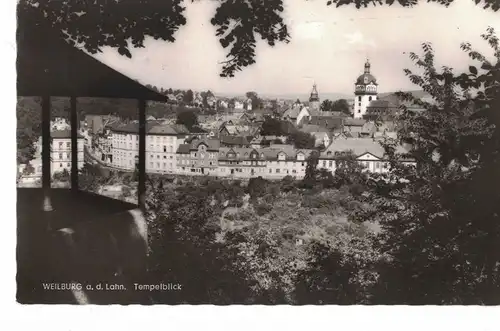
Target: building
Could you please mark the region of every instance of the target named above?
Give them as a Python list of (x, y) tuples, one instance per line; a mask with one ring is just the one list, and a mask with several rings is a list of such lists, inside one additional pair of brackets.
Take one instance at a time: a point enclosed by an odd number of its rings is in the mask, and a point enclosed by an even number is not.
[(316, 84), (314, 84), (313, 87), (312, 91), (310, 95), (309, 102), (309, 109), (315, 111), (319, 111), (320, 109), (320, 100)]
[(286, 110), (285, 111), (282, 116), (282, 119), (291, 122), (295, 125), (300, 125), (303, 121), (307, 121), (311, 116), (310, 112), (308, 107), (306, 107), (301, 104), (296, 103)]
[[(374, 173), (380, 173), (388, 171), (389, 164), (385, 155), (385, 151), (380, 142), (372, 139), (354, 138), (339, 138), (332, 141), (325, 151), (320, 154), (318, 165), (318, 169), (324, 169), (334, 173), (338, 167), (348, 154), (350, 153), (354, 156), (355, 160), (365, 167), (367, 171)], [(397, 152), (407, 152), (402, 146), (397, 149)], [(404, 163), (414, 164), (414, 162), (409, 160)]]
[(353, 113), (354, 118), (362, 118), (366, 114), (367, 108), (370, 102), (377, 99), (377, 88), (378, 84), (375, 77), (370, 73), (370, 64), (368, 59), (365, 64), (364, 73), (357, 78), (355, 85), (354, 114)]
[(51, 121), (51, 131), (56, 131), (69, 130), (71, 129), (70, 125), (66, 119), (64, 118), (56, 118), (55, 120)]
[(259, 152), (264, 155), (266, 162), (266, 169), (264, 178), (273, 179), (281, 179), (287, 176), (295, 177), (297, 179), (302, 179), (305, 175), (307, 164), (307, 160), (313, 151), (314, 150), (303, 149), (299, 150), (294, 148), (292, 145), (282, 144), (284, 145), (277, 144), (273, 144), (269, 147), (260, 149)]
[(342, 129), (344, 120), (344, 117), (330, 116), (310, 116), (303, 126), (307, 124), (309, 125), (313, 125), (318, 126), (325, 129), (329, 132), (334, 132), (338, 131), (339, 133)]
[(218, 170), (218, 156), (220, 145), (219, 141), (215, 139), (194, 139), (189, 143), (179, 145), (176, 153), (177, 155), (177, 174), (194, 176), (199, 175), (206, 175), (217, 176)]
[[(55, 130), (51, 132), (52, 143), (51, 141), (51, 173), (52, 177), (56, 173), (66, 170), (70, 174), (72, 161), (71, 152), (71, 130)], [(29, 162), (34, 169), (34, 173), (30, 176), (40, 178), (42, 175), (42, 161), (41, 157), (42, 149), (42, 138), (40, 137), (36, 144), (36, 149), (34, 159)], [(84, 165), (84, 139), (82, 135), (78, 134), (77, 137), (77, 147), (78, 169), (82, 169)]]
[(219, 161), (218, 176), (223, 177), (239, 178), (266, 177), (266, 161), (265, 154), (259, 150), (252, 148), (235, 148), (221, 147), (219, 150)]
[(93, 134), (99, 133), (104, 131), (105, 127), (112, 125), (120, 120), (119, 117), (112, 115), (100, 115), (88, 114), (90, 115), (85, 115), (85, 125), (88, 130)]
[(315, 146), (325, 146), (325, 147), (330, 145), (330, 138), (328, 133), (329, 133), (328, 129), (322, 127), (317, 125), (305, 124), (300, 129), (300, 131), (311, 134), (315, 139)]
[[(174, 174), (176, 171), (176, 152), (179, 146), (188, 138), (190, 134), (187, 128), (183, 125), (169, 124), (161, 124), (153, 122), (148, 122), (146, 126), (146, 171), (149, 173), (163, 173)], [(138, 160), (139, 142), (138, 137), (138, 123), (131, 123), (125, 125), (117, 126), (111, 130), (112, 154), (111, 165), (116, 168), (131, 171), (135, 170), (136, 164)]]
[(245, 136), (239, 136), (221, 135), (220, 138), (220, 145), (224, 147), (237, 147), (241, 148), (250, 146), (250, 143)]
[(238, 100), (235, 100), (234, 103), (234, 109), (237, 110), (243, 110), (244, 108), (244, 103)]

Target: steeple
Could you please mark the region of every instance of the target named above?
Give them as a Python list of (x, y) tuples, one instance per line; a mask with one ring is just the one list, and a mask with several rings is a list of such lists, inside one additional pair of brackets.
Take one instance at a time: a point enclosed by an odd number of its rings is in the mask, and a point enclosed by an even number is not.
[(319, 96), (317, 90), (316, 84), (314, 84), (313, 87), (310, 97), (309, 101), (311, 102), (315, 101), (319, 101)]
[(368, 59), (367, 59), (364, 68), (365, 66), (364, 71), (365, 74), (370, 74), (370, 64)]

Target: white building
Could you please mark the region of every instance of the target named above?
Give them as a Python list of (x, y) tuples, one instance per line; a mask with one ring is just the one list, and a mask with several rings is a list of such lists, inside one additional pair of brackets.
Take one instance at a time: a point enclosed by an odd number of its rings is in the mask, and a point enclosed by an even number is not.
[[(71, 131), (67, 130), (56, 130), (51, 132), (52, 143), (51, 144), (51, 173), (52, 177), (56, 173), (65, 171), (71, 172), (72, 157), (71, 154)], [(42, 174), (42, 158), (41, 154), (42, 150), (42, 137), (40, 137), (35, 146), (36, 150), (34, 155), (34, 159), (29, 162), (35, 172), (25, 177), (36, 178), (41, 178)], [(84, 138), (78, 133), (77, 140), (77, 144), (78, 170), (84, 167)], [(22, 171), (27, 165), (21, 165), (19, 169)]]
[(235, 100), (234, 103), (234, 109), (243, 110), (244, 108), (244, 103), (238, 100)]
[[(174, 174), (176, 171), (176, 152), (179, 147), (189, 135), (189, 132), (184, 125), (148, 123), (146, 129), (146, 171), (149, 173), (165, 173)], [(132, 123), (112, 129), (111, 133), (112, 149), (112, 166), (121, 169), (130, 171), (134, 170), (138, 161), (139, 142), (138, 127), (138, 123)]]
[(368, 106), (372, 100), (377, 100), (377, 87), (378, 85), (376, 79), (370, 72), (370, 64), (368, 60), (365, 64), (364, 73), (358, 77), (355, 84), (354, 113), (354, 118), (363, 118), (363, 115), (365, 115)]
[[(366, 168), (367, 171), (374, 173), (380, 173), (387, 172), (389, 164), (387, 159), (385, 156), (385, 150), (378, 141), (372, 139), (356, 138), (342, 138), (338, 138), (333, 140), (331, 144), (320, 155), (318, 165), (318, 169), (325, 169), (334, 173), (347, 154), (352, 153), (357, 161)], [(402, 146), (396, 151), (401, 153), (406, 151)], [(414, 165), (414, 162), (409, 160), (404, 162), (406, 163)]]

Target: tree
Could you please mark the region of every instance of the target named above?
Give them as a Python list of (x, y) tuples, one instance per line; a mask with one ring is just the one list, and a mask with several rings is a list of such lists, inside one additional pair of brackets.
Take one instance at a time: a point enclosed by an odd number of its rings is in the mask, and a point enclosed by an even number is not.
[(264, 135), (271, 135), (280, 136), (284, 134), (281, 121), (278, 119), (266, 116), (263, 123), (262, 122), (261, 130), (261, 134)]
[[(78, 43), (83, 43), (86, 50), (93, 54), (98, 53), (104, 45), (116, 48), (120, 54), (131, 58), (130, 47), (144, 47), (145, 36), (170, 42), (175, 42), (175, 34), (186, 22), (182, 0), (165, 0), (160, 4), (158, 0), (130, 1), (76, 1), (52, 1), (22, 0), (19, 5), (18, 15), (20, 20), (29, 20), (33, 22), (49, 21), (53, 26), (62, 31), (66, 31)], [(216, 34), (222, 47), (227, 50), (226, 60), (222, 62), (222, 71), (220, 75), (224, 77), (233, 77), (235, 73), (255, 63), (256, 51), (256, 40), (260, 37), (272, 47), (278, 43), (288, 43), (290, 39), (287, 26), (282, 17), (284, 6), (284, 0), (256, 1), (235, 0), (237, 1), (220, 1), (213, 17), (210, 21), (215, 28)], [(331, 6), (354, 5), (358, 8), (380, 4), (380, 1), (372, 0), (327, 0), (326, 5)], [(496, 0), (477, 0), (485, 7), (497, 12), (500, 7)], [(398, 4), (405, 7), (410, 7), (416, 4), (418, 0), (398, 0)], [(446, 6), (454, 1), (430, 0)], [(386, 5), (392, 5), (394, 1), (386, 0)], [(119, 32), (115, 29), (120, 26)]]
[(257, 93), (252, 91), (246, 93), (246, 97), (251, 100), (252, 104), (252, 110), (258, 109), (262, 108), (262, 100), (259, 98)]
[(26, 163), (34, 158), (36, 150), (36, 143), (41, 134), (41, 112), (38, 106), (40, 101), (37, 97), (35, 105), (29, 104), (24, 98), (19, 98), (17, 105), (17, 126), (16, 131), (17, 153), (17, 163)]
[(304, 132), (296, 130), (289, 135), (287, 139), (287, 143), (292, 144), (298, 149), (311, 149), (315, 147), (315, 141), (316, 139), (311, 134)]
[(319, 161), (319, 156), (317, 152), (312, 152), (307, 160), (305, 175), (302, 182), (310, 187), (315, 186), (316, 182), (317, 169)]
[(191, 104), (192, 103), (194, 99), (193, 92), (190, 88), (184, 95), (184, 103), (189, 104)]
[(177, 117), (176, 124), (181, 124), (185, 125), (188, 129), (192, 129), (192, 128), (197, 126), (198, 125), (198, 121), (197, 116), (195, 112), (191, 110), (184, 110), (179, 112), (178, 111)]
[(343, 113), (349, 115), (351, 114), (351, 112), (349, 104), (346, 99), (340, 99), (335, 101), (334, 100), (332, 107), (332, 111), (335, 111)]
[(331, 100), (327, 99), (323, 101), (320, 106), (320, 110), (324, 112), (329, 112), (333, 111), (333, 102)]
[[(416, 74), (409, 70), (404, 70), (410, 80), (433, 97), (434, 103), (424, 102), (407, 93), (398, 93), (402, 99), (418, 104), (426, 110), (416, 113), (402, 106), (401, 115), (397, 118), (401, 123), (398, 133), (399, 141), (385, 141), (384, 146), (390, 162), (389, 172), (367, 181), (368, 189), (363, 195), (373, 206), (362, 215), (361, 220), (378, 220), (382, 226), (383, 232), (380, 245), (390, 258), (379, 266), (380, 280), (374, 291), (374, 303), (425, 304), (498, 304), (500, 293), (499, 265), (500, 219), (497, 205), (500, 198), (498, 187), (500, 158), (500, 120), (498, 110), (500, 103), (500, 77), (497, 72), (500, 67), (500, 45), (491, 27), (482, 36), (494, 50), (494, 63), (472, 48), (470, 44), (463, 44), (462, 48), (474, 60), (479, 62), (479, 68), (471, 65), (468, 73), (456, 74), (446, 66), (440, 72), (435, 68), (432, 44), (423, 44), (423, 57), (411, 52), (410, 57), (423, 74)], [(411, 144), (410, 152), (396, 151), (397, 142)], [(400, 162), (410, 156), (418, 162), (416, 167), (406, 166)]]

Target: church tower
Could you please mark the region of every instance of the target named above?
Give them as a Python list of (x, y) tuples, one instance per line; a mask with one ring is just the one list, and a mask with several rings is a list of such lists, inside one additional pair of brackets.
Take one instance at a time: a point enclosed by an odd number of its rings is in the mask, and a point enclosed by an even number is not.
[(370, 102), (377, 99), (377, 85), (376, 79), (370, 72), (370, 64), (368, 60), (367, 60), (364, 67), (364, 73), (358, 77), (355, 84), (354, 113), (354, 118), (363, 118), (367, 110), (367, 106), (368, 106)]
[(319, 94), (318, 95), (316, 84), (314, 84), (313, 87), (312, 91), (310, 95), (309, 102), (309, 108), (312, 110), (319, 111), (320, 107), (320, 103)]

